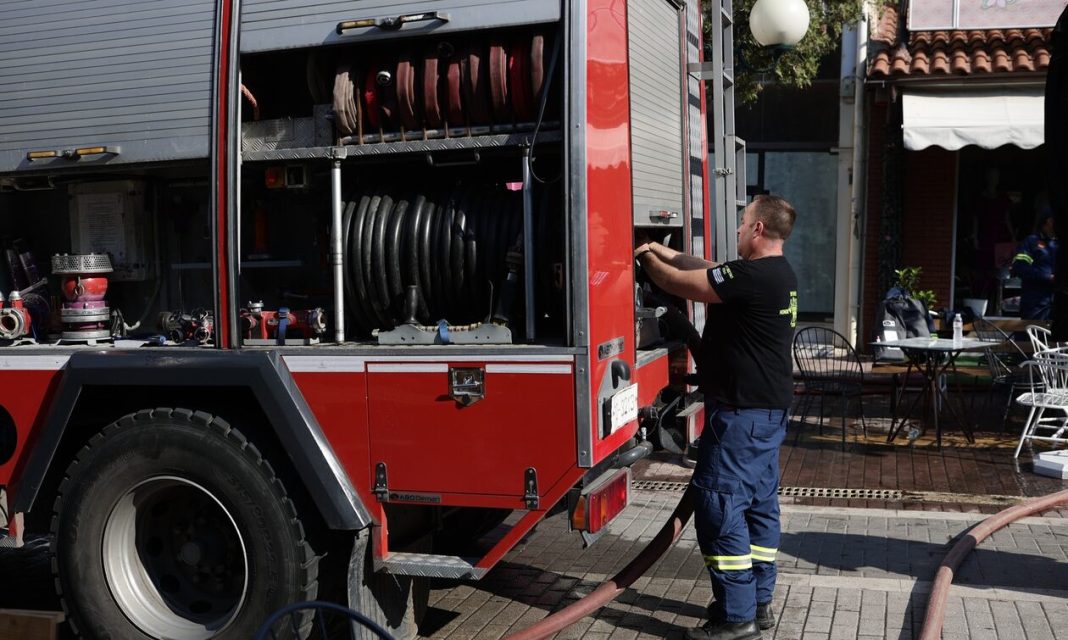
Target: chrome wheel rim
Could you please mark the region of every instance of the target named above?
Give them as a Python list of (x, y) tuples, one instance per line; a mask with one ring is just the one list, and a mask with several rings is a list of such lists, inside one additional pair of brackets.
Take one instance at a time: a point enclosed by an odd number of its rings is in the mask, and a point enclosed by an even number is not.
[(120, 497), (110, 511), (105, 525), (101, 551), (106, 582), (115, 601), (132, 623), (149, 636), (177, 640), (203, 640), (214, 637), (230, 625), (247, 598), (249, 576), (245, 543), (232, 515), (210, 491), (192, 481), (172, 476), (162, 476), (143, 481)]

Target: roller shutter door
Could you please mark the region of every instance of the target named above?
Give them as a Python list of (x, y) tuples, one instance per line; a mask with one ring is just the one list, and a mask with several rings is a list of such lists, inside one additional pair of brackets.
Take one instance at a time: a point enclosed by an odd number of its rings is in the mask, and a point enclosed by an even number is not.
[[(452, 0), (448, 2), (402, 2), (378, 0), (359, 2), (328, 0), (247, 0), (242, 3), (241, 24), (241, 51), (245, 53), (400, 37), (522, 25), (557, 21), (560, 17), (560, 3), (556, 0)], [(339, 35), (335, 30), (339, 22), (369, 19), (393, 18), (435, 11), (448, 15), (448, 21), (432, 20), (407, 23), (397, 30), (371, 27), (353, 29)]]
[(114, 164), (207, 157), (209, 147), (211, 74), (215, 3), (208, 0), (93, 0), (3, 0), (3, 20), (0, 24), (0, 172), (47, 169), (74, 165), (68, 160), (27, 161), (26, 154), (32, 150), (67, 150), (96, 146), (119, 146), (121, 154), (86, 157), (80, 163)]
[(663, 224), (680, 227), (683, 222), (684, 178), (683, 111), (682, 40), (679, 7), (664, 0), (629, 0), (628, 7), (632, 177), (634, 221), (636, 225)]

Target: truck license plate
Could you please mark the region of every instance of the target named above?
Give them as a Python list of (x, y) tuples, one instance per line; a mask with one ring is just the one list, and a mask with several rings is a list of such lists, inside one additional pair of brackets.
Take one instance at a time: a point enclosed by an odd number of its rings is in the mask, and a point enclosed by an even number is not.
[(616, 393), (611, 398), (611, 427), (610, 432), (614, 432), (621, 427), (636, 419), (638, 415), (638, 384), (633, 384)]

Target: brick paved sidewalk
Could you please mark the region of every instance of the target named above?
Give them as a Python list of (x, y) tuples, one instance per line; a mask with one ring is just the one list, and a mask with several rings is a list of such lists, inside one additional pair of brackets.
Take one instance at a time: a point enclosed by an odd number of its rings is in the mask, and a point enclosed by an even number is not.
[[(781, 619), (777, 628), (763, 636), (777, 640), (859, 638), (910, 639), (920, 628), (931, 580), (952, 539), (983, 518), (981, 514), (838, 508), (784, 504), (779, 585), (774, 603)], [(547, 519), (480, 583), (439, 583), (434, 588), (424, 631), (431, 638), (498, 638), (523, 628), (584, 595), (631, 560), (657, 532), (682, 494), (677, 491), (634, 491), (631, 504), (596, 545), (582, 551), (579, 535), (567, 532), (563, 513)], [(943, 638), (1068, 638), (1068, 518), (1026, 518), (989, 538), (960, 566), (949, 601)], [(676, 546), (617, 601), (555, 636), (559, 638), (680, 638), (688, 627), (699, 624), (711, 592), (691, 523)]]

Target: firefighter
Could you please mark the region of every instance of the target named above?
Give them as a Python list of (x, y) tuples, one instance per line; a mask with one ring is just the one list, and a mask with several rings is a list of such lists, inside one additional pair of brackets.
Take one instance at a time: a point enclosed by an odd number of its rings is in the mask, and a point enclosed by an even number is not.
[(714, 598), (706, 625), (687, 631), (687, 638), (711, 640), (741, 640), (761, 638), (760, 630), (775, 626), (771, 603), (776, 577), (775, 560), (780, 537), (779, 508), (777, 494), (779, 479), (779, 447), (784, 438), (792, 396), (791, 346), (797, 314), (797, 277), (783, 254), (783, 246), (791, 232), (796, 215), (788, 201), (774, 196), (758, 196), (746, 207), (738, 231), (739, 260), (718, 264), (681, 253), (654, 242), (642, 243), (634, 254), (652, 281), (670, 294), (709, 304), (702, 342), (701, 388), (705, 397), (706, 421), (700, 439), (698, 459), (692, 478), (696, 527), (699, 544), (711, 577)]
[(1033, 319), (1046, 320), (1050, 318), (1054, 286), (1054, 272), (1058, 242), (1055, 236), (1053, 213), (1047, 209), (1040, 213), (1036, 225), (1036, 232), (1028, 236), (1021, 242), (1013, 259), (1011, 271), (1013, 276), (1021, 279), (1020, 317), (1024, 319)]

